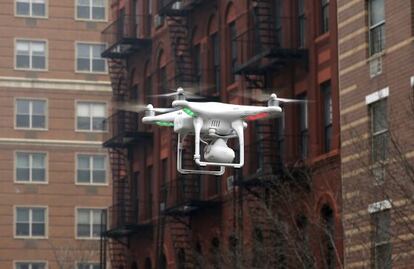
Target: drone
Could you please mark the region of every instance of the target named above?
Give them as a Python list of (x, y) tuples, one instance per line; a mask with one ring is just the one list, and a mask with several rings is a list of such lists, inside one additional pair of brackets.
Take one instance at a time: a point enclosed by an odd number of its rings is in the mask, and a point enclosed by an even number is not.
[[(174, 132), (178, 134), (177, 153), (177, 171), (183, 174), (193, 174), (222, 175), (225, 171), (225, 167), (242, 168), (244, 164), (244, 130), (248, 126), (247, 122), (259, 120), (276, 118), (282, 116), (282, 109), (279, 102), (302, 102), (302, 100), (279, 98), (273, 93), (266, 97), (268, 99), (267, 106), (240, 105), (217, 102), (209, 102), (189, 101), (186, 97), (192, 100), (194, 96), (185, 92), (183, 88), (179, 87), (176, 92), (154, 96), (168, 97), (172, 96), (176, 97), (172, 104), (172, 108), (155, 108), (150, 103), (144, 107), (145, 114), (141, 121), (145, 124), (151, 124), (166, 127), (173, 127)], [(186, 136), (194, 135), (194, 161), (199, 168), (189, 169), (183, 167), (183, 144)], [(236, 156), (235, 151), (227, 145), (228, 139), (238, 138), (238, 146), (239, 158), (238, 162), (234, 162)], [(201, 143), (204, 143), (203, 156), (201, 156)], [(207, 166), (213, 166), (214, 170), (206, 169)], [(263, 98), (259, 101), (264, 101)]]

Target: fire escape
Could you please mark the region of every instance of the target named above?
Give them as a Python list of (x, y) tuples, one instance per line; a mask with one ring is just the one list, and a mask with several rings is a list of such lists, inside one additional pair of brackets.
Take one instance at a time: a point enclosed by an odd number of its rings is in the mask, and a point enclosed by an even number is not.
[[(201, 187), (201, 178), (197, 175), (183, 175), (176, 173), (172, 180), (163, 184), (160, 190), (160, 210), (157, 231), (157, 268), (161, 267), (160, 266), (163, 254), (163, 246), (167, 229), (169, 230), (176, 256), (177, 268), (196, 268), (193, 252), (191, 224), (191, 218), (198, 212), (204, 208), (217, 205), (220, 202), (209, 200), (204, 194)], [(159, 16), (164, 17), (168, 28), (172, 49), (172, 61), (174, 65), (174, 75), (170, 85), (174, 88), (179, 87), (193, 87), (199, 82), (197, 76), (194, 72), (194, 64), (190, 40), (189, 15), (192, 9), (203, 2), (202, 0), (159, 0), (158, 10)], [(194, 165), (193, 154), (191, 151), (184, 151), (183, 156), (183, 166), (188, 168)], [(185, 148), (194, 149), (193, 141), (186, 141)], [(176, 144), (173, 143), (171, 151), (172, 153), (176, 152)]]
[[(111, 268), (127, 268), (131, 258), (129, 246), (131, 236), (138, 234), (152, 234), (152, 228), (150, 224), (142, 223), (139, 218), (139, 202), (132, 192), (131, 187), (133, 178), (128, 160), (132, 144), (152, 139), (152, 135), (144, 130), (139, 121), (139, 117), (137, 113), (118, 110), (114, 107), (113, 113), (107, 120), (108, 132), (104, 138), (104, 147), (108, 148), (112, 170), (113, 198), (113, 204), (109, 209), (108, 219), (109, 223), (105, 223), (106, 228), (101, 235), (101, 247), (100, 268), (106, 268), (108, 256), (111, 262)], [(149, 38), (150, 20), (149, 16), (138, 15), (130, 16), (121, 11), (118, 18), (102, 31), (102, 39), (109, 46), (101, 55), (108, 59), (109, 72), (113, 91), (113, 102), (134, 101), (134, 94), (129, 87), (130, 79), (127, 70), (127, 57), (138, 51), (147, 49), (152, 45)]]
[[(275, 1), (269, 0), (256, 0), (248, 16), (249, 26), (247, 30), (236, 37), (236, 41), (243, 57), (235, 69), (235, 73), (243, 76), (246, 82), (246, 91), (265, 91), (271, 87), (271, 79), (278, 73), (292, 70), (301, 65), (306, 67), (308, 54), (306, 49), (298, 48), (297, 43), (289, 44), (283, 40), (284, 36), (296, 36), (293, 18), (276, 15)], [(253, 237), (259, 237), (262, 244), (272, 244), (272, 238), (276, 233), (274, 219), (269, 213), (267, 206), (272, 188), (276, 187), (285, 175), (286, 161), (282, 153), (287, 139), (293, 139), (285, 134), (283, 119), (258, 121), (254, 122), (254, 132), (252, 140), (246, 151), (246, 156), (260, 156), (256, 158), (251, 158), (248, 164), (249, 175), (243, 177), (243, 181), (239, 182), (247, 191), (246, 201), (256, 230)], [(252, 101), (252, 105), (263, 105), (263, 103)]]

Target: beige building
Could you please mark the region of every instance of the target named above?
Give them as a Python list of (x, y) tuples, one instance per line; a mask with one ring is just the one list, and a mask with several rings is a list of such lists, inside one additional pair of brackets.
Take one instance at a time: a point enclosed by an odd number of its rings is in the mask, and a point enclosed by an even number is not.
[(414, 188), (413, 171), (414, 163), (413, 158), (414, 146), (412, 142), (414, 122), (413, 117), (414, 56), (413, 37), (413, 1), (407, 0), (394, 1), (376, 0), (338, 0), (339, 83), (341, 115), (341, 142), (344, 242), (344, 268), (373, 268), (377, 269), (400, 268), (413, 268), (414, 221), (413, 192)]
[(111, 189), (109, 159), (106, 152), (102, 147), (102, 137), (108, 129), (104, 121), (108, 114), (111, 88), (108, 78), (106, 61), (99, 56), (105, 45), (101, 41), (100, 35), (108, 20), (108, 0), (61, 0), (57, 1), (43, 0), (5, 0), (0, 2), (0, 191), (0, 268), (29, 269), (62, 268), (99, 269), (99, 237), (102, 219), (106, 218), (108, 206), (111, 202)]

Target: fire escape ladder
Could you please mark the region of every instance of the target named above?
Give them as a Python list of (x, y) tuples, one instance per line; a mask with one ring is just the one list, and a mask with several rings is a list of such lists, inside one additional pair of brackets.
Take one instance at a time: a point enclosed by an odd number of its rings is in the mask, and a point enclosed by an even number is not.
[(190, 35), (188, 24), (188, 16), (175, 16), (173, 17), (167, 17), (167, 23), (168, 23), (170, 39), (172, 47), (174, 60), (175, 64), (175, 86), (178, 87), (179, 86), (184, 87), (193, 86), (196, 80), (193, 72), (194, 68), (193, 63), (191, 52)]
[(121, 59), (113, 59), (109, 61), (109, 72), (111, 81), (111, 85), (113, 90), (113, 100), (116, 101), (124, 101), (128, 100), (129, 95), (130, 95), (128, 87), (128, 83), (127, 70), (126, 61)]
[(258, 34), (259, 49), (263, 50), (267, 50), (272, 48), (276, 43), (276, 35), (274, 17), (272, 13), (272, 1), (268, 0), (256, 0), (257, 5), (254, 9), (255, 22), (254, 22), (257, 36)]

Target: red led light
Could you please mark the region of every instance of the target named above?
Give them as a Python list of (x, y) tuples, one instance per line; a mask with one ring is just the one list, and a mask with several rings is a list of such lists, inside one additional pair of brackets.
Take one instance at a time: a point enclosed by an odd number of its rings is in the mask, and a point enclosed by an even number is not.
[(260, 119), (267, 118), (269, 115), (269, 113), (265, 112), (264, 112), (254, 115), (247, 116), (245, 119), (249, 121), (252, 121)]

